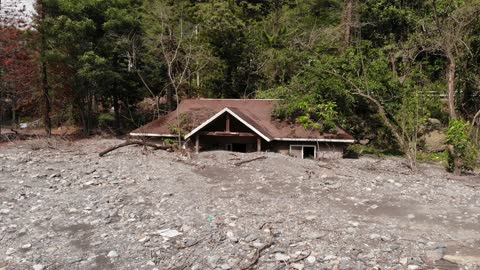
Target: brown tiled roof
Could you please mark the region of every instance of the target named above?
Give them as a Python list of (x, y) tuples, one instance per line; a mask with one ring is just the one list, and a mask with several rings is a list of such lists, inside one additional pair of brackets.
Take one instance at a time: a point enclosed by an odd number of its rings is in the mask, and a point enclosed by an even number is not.
[(328, 139), (353, 140), (353, 137), (344, 130), (337, 127), (337, 134), (329, 134), (311, 130), (304, 129), (302, 125), (279, 120), (272, 117), (272, 113), (275, 105), (280, 100), (242, 99), (244, 100), (222, 99), (188, 99), (181, 102), (176, 110), (131, 132), (131, 134), (160, 135), (172, 135), (171, 127), (177, 125), (177, 115), (184, 116), (188, 121), (188, 130), (191, 131), (224, 109), (227, 108), (271, 140), (280, 139)]

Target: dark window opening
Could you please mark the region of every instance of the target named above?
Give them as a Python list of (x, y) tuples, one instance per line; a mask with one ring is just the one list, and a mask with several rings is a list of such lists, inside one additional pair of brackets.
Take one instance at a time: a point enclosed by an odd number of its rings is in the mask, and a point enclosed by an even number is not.
[(247, 151), (247, 145), (245, 144), (232, 144), (232, 151), (235, 152), (239, 152), (246, 153)]
[(315, 159), (315, 147), (313, 146), (309, 147), (311, 146), (304, 146), (303, 149), (303, 158), (306, 159)]

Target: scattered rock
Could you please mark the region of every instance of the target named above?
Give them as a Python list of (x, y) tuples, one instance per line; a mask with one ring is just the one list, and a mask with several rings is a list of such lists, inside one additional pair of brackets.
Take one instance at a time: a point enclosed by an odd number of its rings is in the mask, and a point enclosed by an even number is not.
[(290, 264), (291, 267), (298, 270), (303, 270), (304, 268), (304, 264), (302, 263), (294, 263)]
[(217, 262), (220, 260), (220, 256), (216, 255), (211, 255), (207, 257), (207, 261), (210, 267), (214, 269), (217, 267)]
[(169, 229), (163, 229), (165, 230), (161, 230), (157, 233), (160, 235), (164, 237), (171, 238), (175, 237), (182, 234), (183, 233), (178, 232), (177, 230)]
[(229, 270), (233, 268), (228, 264), (223, 264), (219, 266), (221, 267), (220, 268), (223, 270)]
[(316, 262), (316, 257), (312, 255), (311, 255), (306, 258), (306, 259), (308, 263), (313, 264)]
[(331, 255), (326, 255), (323, 259), (323, 261), (329, 261), (337, 259), (337, 256), (330, 254)]
[(117, 252), (112, 250), (113, 251), (110, 251), (107, 255), (107, 257), (114, 258), (118, 257), (119, 256)]
[(283, 253), (275, 253), (275, 260), (278, 261), (288, 261), (290, 258), (291, 257)]
[(43, 265), (39, 264), (35, 264), (34, 266), (33, 264), (33, 269), (36, 270), (44, 270), (45, 268)]
[(328, 234), (325, 232), (320, 232), (316, 231), (318, 232), (310, 232), (305, 235), (306, 238), (309, 239), (313, 240), (318, 239), (320, 239), (326, 236)]
[(361, 145), (366, 145), (371, 141), (368, 139), (362, 139), (358, 141)]
[(61, 177), (61, 174), (60, 173), (56, 173), (51, 175), (47, 178), (51, 179), (53, 178), (57, 178)]
[(238, 242), (238, 238), (236, 237), (235, 236), (233, 232), (232, 231), (228, 231), (226, 234), (227, 238), (231, 241), (235, 243)]
[(256, 240), (258, 238), (254, 235), (251, 234), (249, 235), (245, 238), (245, 242), (252, 242)]
[(443, 258), (443, 260), (453, 263), (461, 265), (466, 265), (470, 264), (479, 265), (480, 267), (480, 257), (476, 256), (469, 256), (451, 255), (444, 255)]
[(432, 262), (438, 261), (439, 260), (443, 258), (445, 251), (445, 249), (443, 248), (438, 248), (434, 250), (427, 250), (426, 253), (426, 257), (427, 261)]

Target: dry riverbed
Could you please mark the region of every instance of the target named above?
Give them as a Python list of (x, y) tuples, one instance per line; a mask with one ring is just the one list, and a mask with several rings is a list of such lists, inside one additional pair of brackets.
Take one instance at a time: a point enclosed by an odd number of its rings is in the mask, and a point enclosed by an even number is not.
[[(433, 269), (480, 269), (480, 177), (476, 175), (454, 178), (437, 165), (422, 164), (417, 174), (412, 174), (399, 158), (382, 159), (366, 157), (329, 162), (302, 160), (276, 154), (246, 154), (223, 152), (207, 152), (191, 158), (163, 151), (146, 151), (141, 147), (125, 147), (100, 158), (98, 152), (122, 141), (112, 139), (90, 139), (73, 142), (37, 140), (0, 144), (0, 269), (147, 269)], [(233, 164), (264, 155), (267, 157), (237, 166)]]

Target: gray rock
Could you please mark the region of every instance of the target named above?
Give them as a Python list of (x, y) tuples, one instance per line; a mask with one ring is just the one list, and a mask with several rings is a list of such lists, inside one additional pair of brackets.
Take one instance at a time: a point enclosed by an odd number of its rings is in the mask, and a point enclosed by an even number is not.
[(461, 265), (466, 265), (470, 264), (475, 265), (480, 265), (480, 256), (469, 256), (449, 255), (444, 255), (443, 258), (443, 260), (445, 260), (449, 262), (454, 263)]
[(304, 268), (304, 264), (302, 263), (294, 263), (290, 264), (291, 267), (298, 270), (303, 270)]
[(275, 253), (275, 260), (278, 261), (288, 261), (290, 258), (291, 257), (283, 253)]
[(160, 233), (158, 234), (164, 237), (171, 238), (175, 237), (182, 234), (183, 233), (181, 233), (176, 230), (168, 229), (163, 229), (165, 230), (161, 230), (157, 233)]
[(307, 239), (313, 240), (322, 238), (328, 234), (325, 232), (309, 232), (306, 236)]
[(238, 238), (236, 237), (232, 231), (228, 231), (226, 234), (227, 238), (231, 241), (235, 243), (238, 242)]
[(316, 257), (312, 255), (311, 255), (306, 258), (306, 259), (308, 263), (313, 264), (316, 262)]
[(252, 235), (248, 235), (245, 239), (245, 242), (251, 242), (256, 240), (257, 238), (256, 236), (251, 234)]
[(210, 267), (213, 268), (213, 269), (217, 267), (217, 264), (220, 258), (220, 256), (216, 255), (212, 255), (207, 257), (207, 261)]
[(381, 238), (381, 240), (387, 242), (387, 241), (391, 241), (392, 240), (391, 236), (387, 235), (383, 235), (379, 238)]
[(110, 251), (107, 255), (108, 257), (113, 258), (118, 257), (119, 256), (117, 252), (112, 250), (113, 251)]
[(42, 270), (46, 268), (42, 265), (40, 264), (35, 264), (34, 266), (33, 264), (33, 269), (36, 270)]
[(57, 178), (61, 177), (61, 174), (60, 173), (56, 173), (51, 175), (50, 174), (49, 179)]
[(223, 264), (219, 267), (223, 270), (227, 270), (231, 269), (231, 266), (228, 264)]
[(326, 255), (323, 259), (323, 261), (329, 261), (334, 260), (338, 257), (332, 254), (328, 254), (330, 255)]
[(362, 139), (358, 141), (361, 145), (366, 145), (371, 141), (368, 139)]
[(427, 261), (432, 262), (439, 261), (437, 260), (441, 260), (445, 253), (445, 249), (443, 248), (438, 248), (434, 250), (427, 250), (426, 253), (426, 257)]

